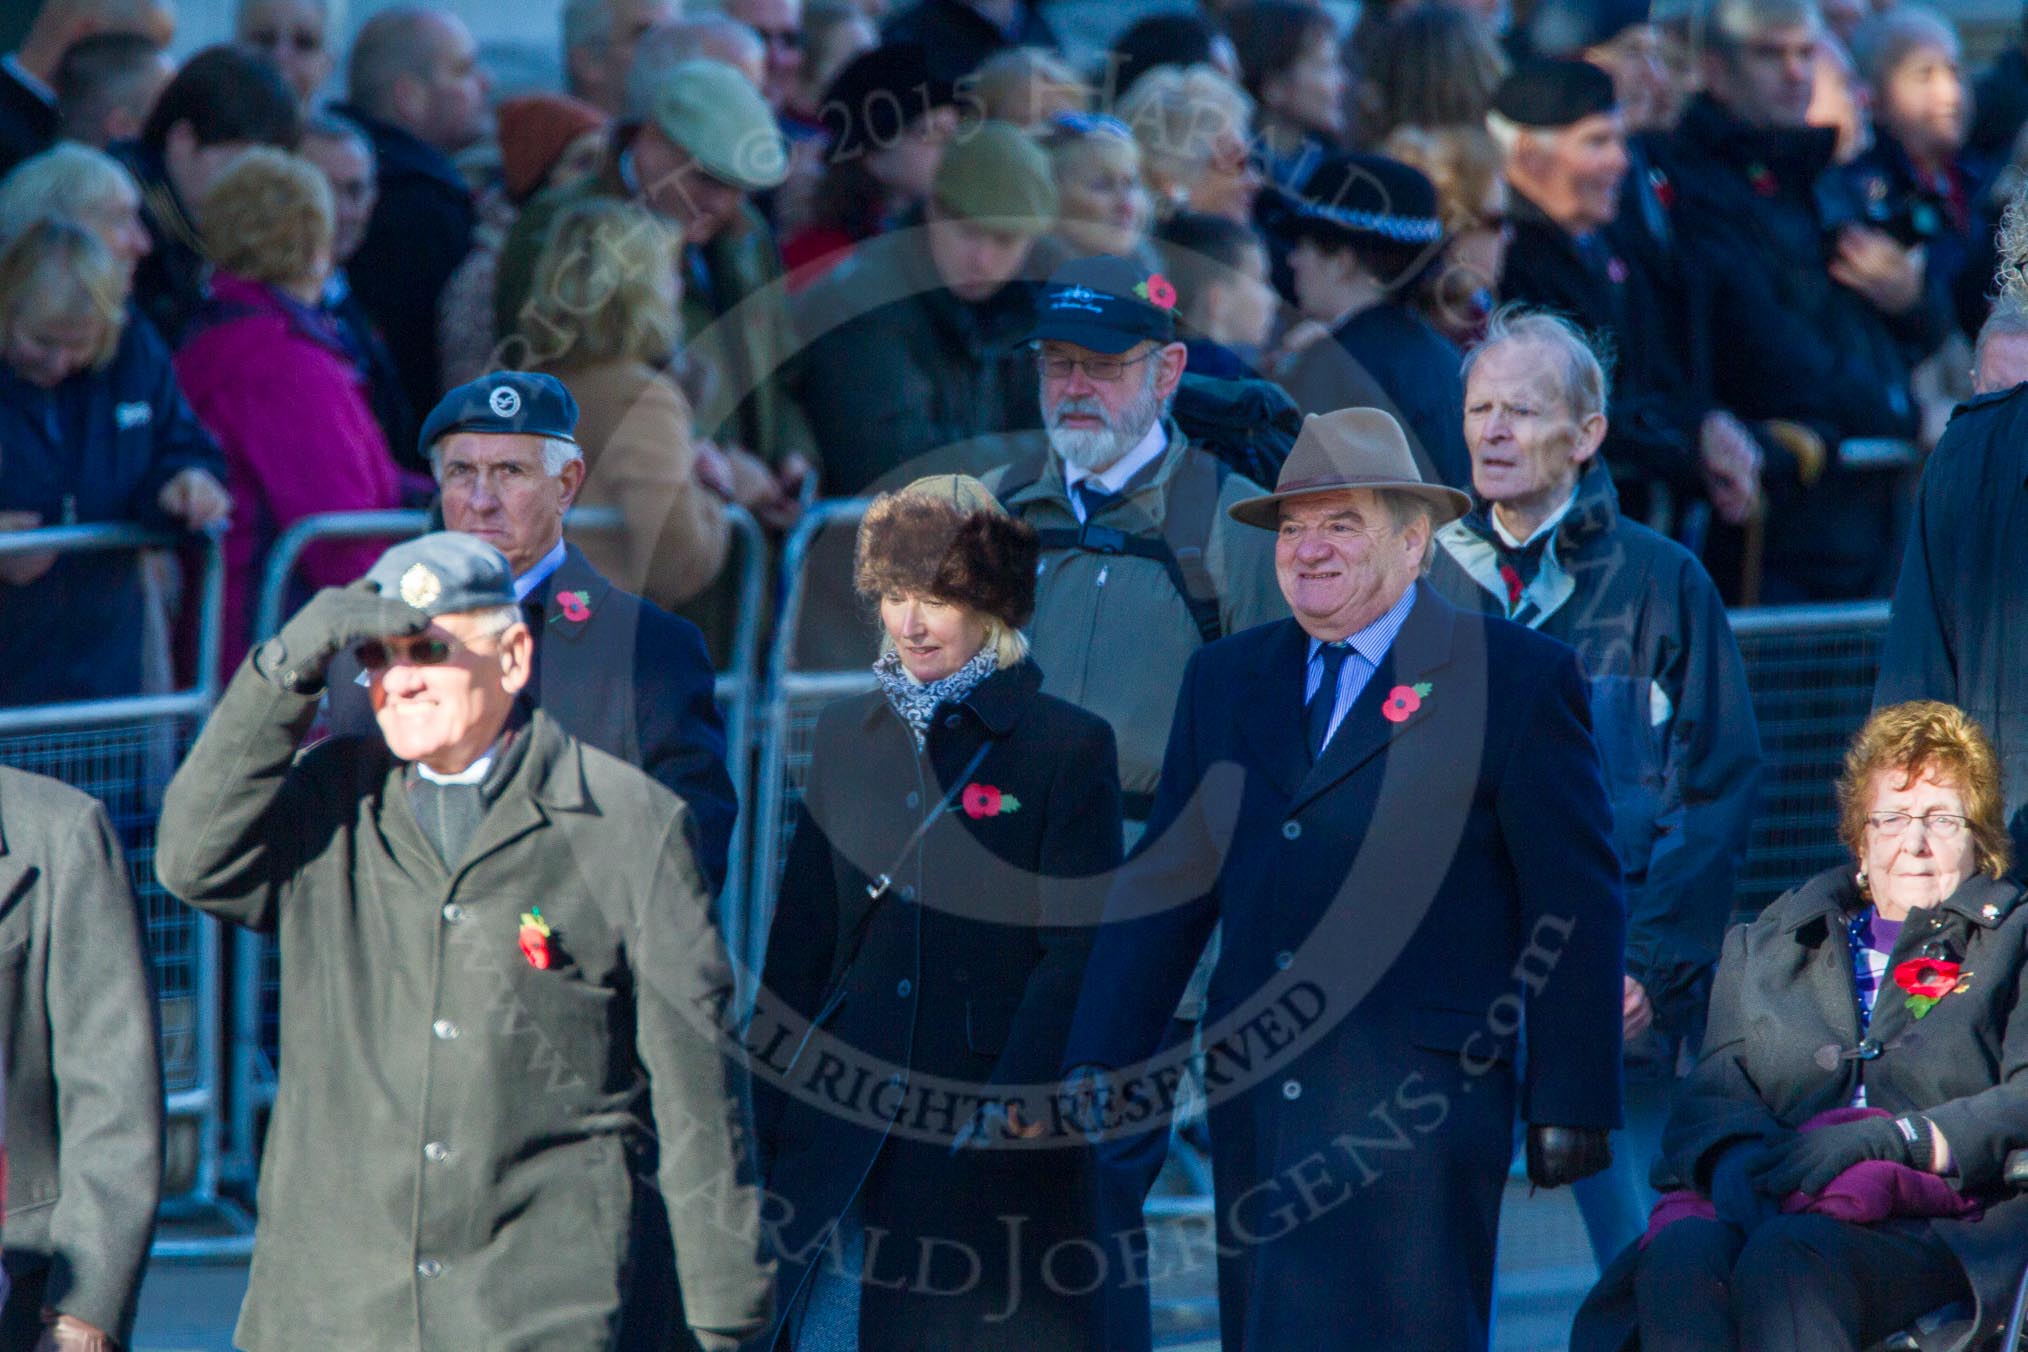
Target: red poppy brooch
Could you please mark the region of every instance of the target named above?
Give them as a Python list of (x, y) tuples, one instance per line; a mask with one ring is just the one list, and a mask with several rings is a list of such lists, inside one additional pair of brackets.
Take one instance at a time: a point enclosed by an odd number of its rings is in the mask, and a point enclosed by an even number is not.
[(1902, 962), (1891, 973), (1896, 984), (1906, 994), (1906, 1005), (1913, 1019), (1921, 1020), (1944, 996), (1968, 990), (1971, 973), (1962, 971), (1960, 963), (1934, 958), (1921, 957)]
[(552, 929), (544, 919), (538, 907), (521, 914), (518, 942), (521, 951), (530, 965), (539, 970), (547, 970), (552, 964), (553, 956), (551, 944)]
[(580, 623), (589, 619), (591, 614), (588, 603), (589, 593), (583, 590), (556, 593), (556, 600), (563, 618), (575, 623)]
[(1153, 273), (1145, 281), (1137, 284), (1134, 289), (1136, 295), (1160, 310), (1173, 310), (1179, 298), (1173, 285), (1162, 273)]
[(1389, 693), (1382, 707), (1383, 716), (1393, 723), (1404, 722), (1421, 708), (1423, 700), (1431, 694), (1432, 686), (1429, 682), (1420, 682), (1413, 685), (1402, 685), (1394, 687)]
[(996, 787), (979, 784), (970, 784), (964, 789), (961, 800), (962, 810), (972, 819), (984, 819), (1017, 812), (1021, 805), (1018, 799)]

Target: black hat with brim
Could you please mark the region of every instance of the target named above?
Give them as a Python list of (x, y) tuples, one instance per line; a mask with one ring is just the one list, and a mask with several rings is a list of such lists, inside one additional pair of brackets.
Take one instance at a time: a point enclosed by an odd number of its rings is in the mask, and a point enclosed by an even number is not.
[(1344, 153), (1328, 155), (1319, 161), (1299, 192), (1283, 192), (1292, 216), (1287, 227), (1292, 234), (1319, 238), (1332, 243), (1371, 241), (1405, 249), (1434, 248), (1442, 243), (1444, 233), (1434, 186), (1423, 173), (1409, 165), (1382, 156)]
[(1037, 320), (1027, 337), (1030, 342), (1063, 341), (1106, 354), (1125, 352), (1144, 340), (1165, 344), (1175, 339), (1173, 312), (1177, 299), (1173, 286), (1159, 273), (1150, 273), (1130, 260), (1108, 254), (1068, 260), (1053, 272), (1037, 299)]

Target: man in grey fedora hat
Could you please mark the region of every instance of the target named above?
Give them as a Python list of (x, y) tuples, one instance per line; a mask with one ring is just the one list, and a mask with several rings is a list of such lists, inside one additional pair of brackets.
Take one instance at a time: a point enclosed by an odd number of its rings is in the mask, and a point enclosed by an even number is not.
[(1477, 1352), (1488, 1344), (1497, 1220), (1517, 1112), (1528, 1124), (1528, 1174), (1539, 1186), (1563, 1185), (1603, 1167), (1619, 1110), (1622, 888), (1576, 653), (1505, 620), (1462, 613), (1422, 582), (1435, 529), (1466, 512), (1465, 494), (1423, 482), (1399, 423), (1379, 409), (1355, 408), (1308, 418), (1274, 491), (1230, 506), (1233, 520), (1274, 533), (1277, 576), (1294, 616), (1206, 646), (1185, 675), (1146, 839), (1112, 888), (1069, 1040), (1062, 1110), (1108, 1147), (1170, 1095), (1178, 1050), (1159, 1045), (1178, 994), (1212, 925), (1224, 931), (1203, 1031), (1215, 1178), (1223, 1346), (1228, 1349), (1412, 1347)]
[[(515, 697), (530, 675), (533, 644), (506, 556), (476, 537), (443, 531), (393, 547), (353, 588), (323, 590), (243, 663), (163, 799), (156, 866), (166, 888), (189, 904), (279, 938), (285, 1059), (262, 1167), (260, 1230), (234, 1344), (251, 1350), (462, 1352), (480, 1347), (663, 1347), (620, 1331), (642, 1298), (634, 1263), (650, 1190), (665, 1200), (685, 1321), (703, 1348), (728, 1352), (769, 1320), (773, 1266), (762, 1257), (744, 1058), (725, 1053), (711, 1013), (731, 997), (728, 958), (687, 839), (687, 804), (637, 769), (573, 739), (539, 709), (521, 720)], [(367, 672), (380, 739), (338, 736), (297, 755), (337, 652), (351, 649)]]

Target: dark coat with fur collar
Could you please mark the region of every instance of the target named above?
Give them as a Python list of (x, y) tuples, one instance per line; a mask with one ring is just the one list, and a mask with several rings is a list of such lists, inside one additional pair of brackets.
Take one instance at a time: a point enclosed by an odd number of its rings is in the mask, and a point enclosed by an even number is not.
[[(1095, 1348), (1099, 1325), (1092, 1299), (1052, 1292), (1041, 1277), (1040, 1258), (1054, 1243), (1097, 1236), (1080, 1146), (951, 1154), (950, 1141), (983, 1094), (1054, 1085), (1106, 881), (1121, 852), (1120, 800), (1113, 735), (1103, 719), (1040, 692), (1041, 672), (1027, 660), (986, 677), (963, 702), (938, 706), (922, 749), (880, 691), (843, 700), (824, 710), (770, 936), (760, 1006), (750, 1033), (766, 1185), (788, 1215), (777, 1228), (780, 1313), (788, 1313), (826, 1251), (839, 1216), (854, 1210), (869, 1235), (859, 1348), (1005, 1349), (1009, 1352)], [(977, 1285), (960, 1297), (924, 1293), (962, 1283), (961, 1245), (983, 1258)], [(1057, 1266), (1059, 1289), (1083, 1283), (1089, 1274), (1066, 1254)], [(1009, 1290), (1010, 1249), (1020, 1263), (1021, 1289)], [(821, 1030), (799, 1049), (800, 1030), (814, 1016)], [(893, 886), (872, 900), (868, 884), (885, 874)]]

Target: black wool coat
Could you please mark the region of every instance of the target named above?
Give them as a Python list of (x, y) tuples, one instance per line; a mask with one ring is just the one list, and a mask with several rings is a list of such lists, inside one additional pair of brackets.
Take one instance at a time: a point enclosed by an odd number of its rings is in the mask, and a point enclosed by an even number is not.
[[(1028, 660), (990, 675), (963, 702), (938, 706), (923, 750), (880, 691), (835, 703), (819, 718), (809, 784), (792, 841), (769, 941), (760, 1006), (750, 1035), (764, 1166), (779, 1263), (778, 1311), (786, 1313), (820, 1261), (839, 1217), (854, 1209), (868, 1234), (860, 1348), (1096, 1349), (1095, 1297), (1065, 1294), (1090, 1281), (1089, 1253), (1063, 1252), (1045, 1281), (1041, 1260), (1056, 1245), (1096, 1239), (1083, 1146), (1056, 1132), (1039, 1149), (1004, 1148), (953, 1156), (950, 1142), (980, 1099), (1027, 1086), (1031, 1118), (1054, 1085), (1106, 881), (1122, 850), (1114, 735), (1103, 719), (1040, 692), (1041, 672)], [(964, 1283), (963, 1248), (982, 1259), (978, 1282), (961, 1296), (933, 1294)], [(798, 1048), (802, 1027), (815, 1015), (821, 1029)], [(892, 885), (870, 901), (869, 884), (885, 875)]]
[(1465, 489), (1470, 487), (1470, 460), (1463, 433), (1463, 386), (1458, 349), (1402, 300), (1392, 298), (1355, 313), (1333, 328), (1330, 341), (1318, 340), (1296, 357), (1281, 381), (1306, 414), (1364, 405), (1386, 409), (1403, 425), (1423, 479)]
[[(1885, 981), (1863, 1038), (1858, 1023), (1845, 921), (1861, 904), (1850, 864), (1825, 871), (1772, 903), (1757, 920), (1729, 932), (1716, 976), (1702, 1060), (1683, 1087), (1665, 1133), (1657, 1183), (1703, 1188), (1723, 1151), (1752, 1140), (1780, 1141), (1819, 1112), (1848, 1105), (1863, 1076), (1868, 1105), (1894, 1113), (1921, 1112), (1932, 1120), (1949, 1143), (1958, 1189), (1985, 1202), (1983, 1219), (1930, 1222), (1961, 1262), (1988, 1331), (2005, 1313), (2028, 1256), (2028, 1196), (2009, 1194), (2002, 1179), (2008, 1152), (2028, 1146), (2028, 907), (2019, 883), (1974, 875), (1932, 910), (1911, 914), (1890, 957), (1890, 969), (1938, 942), (1962, 964), (1969, 988), (1941, 998), (1920, 1021), (1910, 1015), (1903, 990)], [(1572, 1346), (1584, 1352), (1628, 1346), (1633, 1250), (1609, 1268), (1578, 1319)]]
[(1974, 399), (1957, 410), (1925, 468), (1892, 608), (1875, 694), (1875, 707), (1922, 697), (1954, 703), (1974, 718), (1991, 738), (2000, 763), (2004, 805), (2018, 861), (2028, 857), (2028, 664), (2020, 659), (2021, 636), (2028, 631), (2028, 591), (2018, 581), (2028, 575), (2028, 385)]
[(54, 105), (24, 83), (10, 70), (0, 69), (0, 175), (8, 172), (23, 160), (54, 145), (60, 130), (59, 115)]

